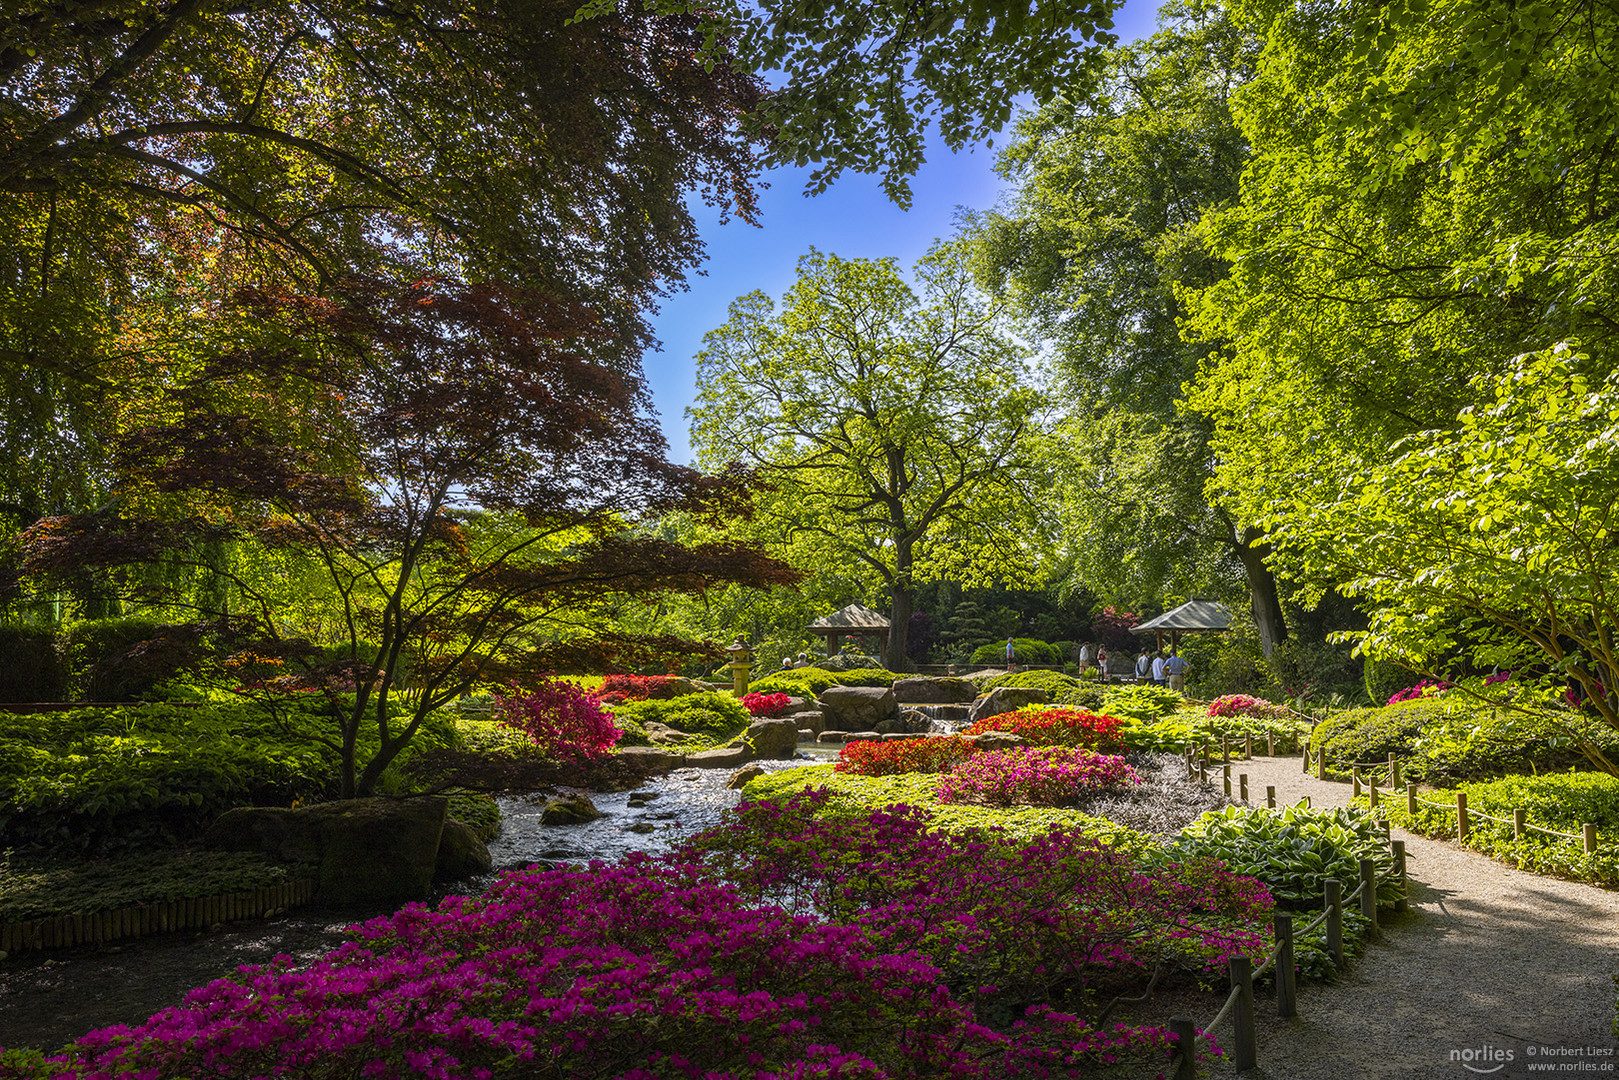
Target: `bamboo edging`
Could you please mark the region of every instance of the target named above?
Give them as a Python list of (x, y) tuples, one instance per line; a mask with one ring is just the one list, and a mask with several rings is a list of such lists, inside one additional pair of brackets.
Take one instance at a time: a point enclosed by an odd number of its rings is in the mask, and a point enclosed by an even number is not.
[(0, 925), (0, 952), (6, 953), (104, 943), (154, 934), (204, 928), (223, 922), (267, 917), (271, 913), (311, 902), (317, 882), (311, 877), (248, 890), (132, 905), (116, 909), (67, 914)]

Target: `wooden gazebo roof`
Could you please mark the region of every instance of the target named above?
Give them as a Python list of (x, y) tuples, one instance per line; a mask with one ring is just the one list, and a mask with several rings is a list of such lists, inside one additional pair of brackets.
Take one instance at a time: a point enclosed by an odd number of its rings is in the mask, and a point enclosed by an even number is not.
[(814, 621), (806, 627), (810, 632), (825, 636), (827, 640), (827, 652), (830, 656), (838, 651), (837, 639), (841, 635), (853, 635), (861, 637), (875, 636), (880, 638), (882, 648), (886, 648), (891, 626), (890, 619), (860, 604), (851, 604), (838, 611)]
[(1171, 648), (1178, 647), (1179, 638), (1184, 633), (1222, 632), (1229, 629), (1231, 616), (1227, 607), (1215, 601), (1194, 599), (1130, 629), (1133, 634), (1155, 634), (1157, 649), (1163, 650), (1165, 634), (1169, 636)]

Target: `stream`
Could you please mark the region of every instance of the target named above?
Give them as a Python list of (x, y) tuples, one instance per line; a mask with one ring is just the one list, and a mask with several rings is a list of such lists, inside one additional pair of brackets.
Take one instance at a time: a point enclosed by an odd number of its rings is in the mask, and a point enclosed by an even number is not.
[[(188, 991), (245, 965), (263, 964), (282, 952), (306, 964), (339, 945), (346, 927), (382, 912), (307, 908), (276, 919), (230, 924), (216, 930), (136, 939), (111, 945), (25, 953), (0, 962), (0, 1048), (37, 1047), (54, 1049), (94, 1029), (119, 1024), (137, 1024), (161, 1009), (182, 1003)], [(431, 898), (481, 891), (502, 871), (526, 866), (537, 860), (582, 862), (594, 859), (612, 861), (637, 850), (660, 855), (682, 838), (719, 823), (739, 797), (726, 786), (731, 769), (679, 769), (666, 776), (649, 778), (633, 791), (589, 793), (603, 817), (582, 825), (546, 826), (539, 821), (544, 798), (500, 798), (503, 817), (500, 834), (488, 845), (496, 871), (483, 878), (466, 880)], [(772, 771), (831, 759), (837, 748), (789, 761), (762, 761), (757, 764)]]

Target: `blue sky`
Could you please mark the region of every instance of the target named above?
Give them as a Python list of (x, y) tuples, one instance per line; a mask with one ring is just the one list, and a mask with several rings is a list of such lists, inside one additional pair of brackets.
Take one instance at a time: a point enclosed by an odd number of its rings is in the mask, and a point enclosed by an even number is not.
[[(673, 462), (691, 461), (685, 409), (695, 397), (695, 357), (705, 333), (725, 323), (731, 301), (758, 288), (777, 298), (791, 285), (798, 259), (812, 247), (847, 258), (895, 257), (907, 271), (936, 238), (952, 235), (958, 207), (981, 211), (995, 206), (1004, 188), (993, 167), (1004, 135), (993, 150), (982, 146), (953, 154), (939, 142), (930, 143), (927, 162), (912, 181), (913, 205), (907, 213), (886, 200), (875, 177), (845, 174), (828, 192), (809, 198), (803, 194), (807, 170), (781, 169), (765, 176), (771, 187), (760, 194), (761, 228), (735, 221), (719, 226), (714, 214), (699, 203), (695, 206), (708, 252), (703, 275), (692, 275), (689, 290), (666, 299), (652, 326), (664, 349), (644, 357), (644, 366)], [(1150, 34), (1154, 28), (1157, 0), (1130, 0), (1115, 14), (1115, 31), (1123, 41)]]

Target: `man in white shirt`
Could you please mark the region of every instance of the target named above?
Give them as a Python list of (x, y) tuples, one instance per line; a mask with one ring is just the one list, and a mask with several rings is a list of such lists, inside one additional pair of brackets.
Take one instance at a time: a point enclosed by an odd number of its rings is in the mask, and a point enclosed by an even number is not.
[(1135, 663), (1134, 673), (1139, 682), (1149, 680), (1152, 668), (1152, 654), (1148, 649), (1143, 648)]
[(1179, 656), (1177, 651), (1172, 651), (1171, 655), (1164, 663), (1164, 670), (1168, 677), (1170, 689), (1179, 692), (1184, 692), (1185, 684), (1184, 674), (1188, 666), (1187, 661)]
[(1091, 658), (1091, 647), (1089, 643), (1081, 644), (1078, 661), (1081, 672), (1089, 666)]
[(1165, 659), (1162, 653), (1154, 653), (1151, 666), (1152, 680), (1154, 684), (1162, 685), (1164, 680), (1164, 673)]

